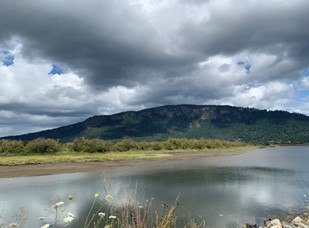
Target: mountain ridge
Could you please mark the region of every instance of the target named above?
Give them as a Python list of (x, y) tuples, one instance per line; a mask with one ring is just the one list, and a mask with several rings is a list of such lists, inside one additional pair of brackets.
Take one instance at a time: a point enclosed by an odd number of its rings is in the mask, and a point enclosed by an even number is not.
[(309, 143), (309, 117), (305, 115), (296, 113), (291, 113), (284, 111), (270, 111), (251, 108), (237, 107), (225, 105), (194, 105), (184, 104), (182, 105), (168, 105), (136, 111), (129, 111), (118, 113), (111, 115), (98, 115), (88, 118), (84, 121), (69, 125), (47, 130), (15, 136), (9, 136), (1, 138), (20, 140), (31, 140), (42, 137), (47, 138), (54, 138), (63, 141), (71, 141), (79, 137), (90, 138), (96, 138), (114, 140), (125, 138), (131, 138), (145, 140), (163, 140), (171, 137), (180, 138), (203, 138), (227, 140), (233, 141), (238, 140), (249, 142), (266, 142), (293, 143)]

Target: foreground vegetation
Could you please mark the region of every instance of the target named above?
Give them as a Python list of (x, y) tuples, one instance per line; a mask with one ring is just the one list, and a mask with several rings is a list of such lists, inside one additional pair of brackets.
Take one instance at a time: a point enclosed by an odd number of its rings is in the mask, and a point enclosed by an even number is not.
[(118, 141), (107, 141), (95, 139), (77, 139), (70, 143), (60, 143), (58, 140), (40, 138), (27, 142), (12, 140), (0, 140), (0, 154), (1, 156), (0, 165), (9, 165), (32, 164), (49, 163), (72, 162), (97, 161), (115, 160), (144, 159), (161, 157), (166, 156), (171, 156), (173, 153), (206, 151), (223, 150), (233, 150), (243, 148), (247, 148), (251, 145), (241, 142), (229, 142), (225, 141), (201, 139), (197, 140), (181, 139), (171, 139), (159, 142), (135, 141), (130, 139), (126, 139)]
[(200, 218), (198, 222), (186, 215), (181, 216), (176, 213), (176, 209), (181, 208), (179, 197), (177, 195), (175, 202), (170, 205), (163, 203), (161, 208), (154, 207), (154, 198), (146, 200), (138, 196), (135, 189), (128, 192), (124, 189), (123, 193), (127, 194), (126, 199), (119, 204), (119, 200), (115, 198), (109, 190), (111, 186), (103, 174), (104, 182), (104, 189), (105, 193), (95, 193), (90, 204), (87, 203), (77, 210), (72, 210), (77, 202), (86, 199), (75, 199), (75, 195), (70, 195), (65, 198), (59, 198), (50, 206), (42, 212), (42, 216), (37, 217), (37, 221), (29, 220), (34, 218), (29, 218), (26, 208), (20, 208), (17, 214), (10, 219), (5, 219), (0, 216), (0, 228), (9, 227), (19, 228), (26, 227), (30, 224), (37, 223), (37, 227), (46, 228), (78, 227), (83, 228), (97, 228), (101, 227), (108, 228), (144, 228), (148, 227), (161, 228), (173, 228), (178, 227), (193, 228), (206, 227), (204, 218)]

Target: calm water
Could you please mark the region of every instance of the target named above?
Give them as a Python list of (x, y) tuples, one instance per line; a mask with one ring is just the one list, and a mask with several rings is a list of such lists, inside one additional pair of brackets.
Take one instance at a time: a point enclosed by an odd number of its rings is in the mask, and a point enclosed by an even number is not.
[[(197, 219), (205, 219), (208, 227), (239, 227), (246, 222), (254, 223), (270, 217), (286, 217), (290, 211), (297, 213), (302, 212), (308, 203), (309, 197), (303, 196), (309, 193), (309, 168), (308, 164), (309, 152), (309, 146), (294, 146), (292, 147), (284, 147), (268, 148), (252, 151), (238, 156), (197, 159), (178, 162), (165, 162), (159, 165), (150, 165), (110, 172), (111, 186), (110, 192), (114, 197), (115, 203), (120, 206), (128, 196), (130, 189), (137, 187), (137, 192), (145, 199), (155, 198), (155, 206), (160, 207), (162, 203), (171, 205), (180, 193), (180, 200), (179, 215), (195, 217)], [(36, 218), (42, 216), (47, 217), (47, 221), (53, 217), (52, 204), (59, 200), (66, 201), (66, 197), (70, 194), (75, 195), (75, 200), (69, 206), (67, 210), (77, 215), (83, 212), (82, 208), (88, 207), (93, 198), (94, 193), (98, 192), (104, 194), (102, 176), (98, 173), (90, 173), (86, 174), (68, 174), (39, 177), (0, 178), (0, 215), (6, 218), (0, 222), (7, 223), (14, 221), (14, 216), (20, 207), (25, 208), (28, 212), (28, 222), (26, 227), (40, 227), (40, 223)]]

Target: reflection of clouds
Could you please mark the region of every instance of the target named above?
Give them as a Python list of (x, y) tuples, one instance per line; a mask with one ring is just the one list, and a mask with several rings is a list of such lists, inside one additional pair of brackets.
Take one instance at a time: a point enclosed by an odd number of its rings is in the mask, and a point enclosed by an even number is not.
[(130, 196), (134, 189), (131, 187), (129, 183), (127, 183), (119, 181), (112, 181), (112, 182), (109, 194), (111, 194), (113, 198), (113, 205), (117, 206), (118, 207), (125, 206), (123, 205), (130, 201), (129, 200)]
[(232, 191), (239, 192), (239, 194), (234, 194), (239, 197), (240, 204), (246, 207), (249, 204), (261, 207), (262, 208), (269, 208), (271, 207), (285, 209), (289, 210), (290, 209), (299, 207), (299, 203), (297, 191), (295, 191), (298, 186), (296, 178), (294, 171), (286, 169), (281, 169), (261, 167), (248, 167), (244, 168), (236, 167), (231, 169), (235, 171), (229, 171), (229, 176), (233, 176), (233, 181), (225, 183), (225, 187), (228, 191)]
[[(156, 164), (152, 167), (148, 165), (143, 168), (139, 167), (137, 172), (132, 169), (126, 169), (113, 173), (110, 177), (110, 188), (108, 193), (113, 196), (113, 205), (122, 206), (128, 199), (132, 191), (142, 200), (149, 200), (154, 197), (154, 206), (160, 208), (162, 203), (172, 204), (179, 193), (182, 211), (185, 216), (190, 212), (194, 215), (201, 215), (209, 223), (216, 224), (218, 218), (225, 224), (236, 224), (241, 216), (241, 221), (250, 222), (251, 216), (261, 217), (284, 211), (303, 209), (305, 189), (309, 187), (308, 175), (309, 171), (306, 161), (307, 147), (300, 147), (297, 154), (288, 166), (279, 165), (280, 161), (286, 161), (284, 150), (289, 151), (290, 147), (272, 149), (265, 152), (261, 150), (239, 156), (199, 160), (189, 163), (188, 161), (178, 162), (174, 166), (163, 165), (158, 169)], [(53, 210), (51, 206), (57, 201), (61, 200), (67, 202), (67, 198), (70, 194), (74, 195), (74, 200), (67, 210), (78, 217), (85, 211), (89, 209), (88, 205), (94, 200), (94, 195), (97, 191), (103, 199), (106, 195), (102, 177), (98, 174), (66, 174), (40, 177), (5, 178), (0, 180), (0, 211), (4, 217), (9, 218), (17, 212), (19, 207), (23, 207), (29, 211), (29, 220), (35, 228), (39, 223), (37, 217), (43, 216), (51, 218)], [(264, 163), (259, 163), (258, 156), (262, 156)], [(306, 188), (301, 185), (300, 180), (305, 184)], [(272, 161), (273, 165), (265, 166)], [(219, 218), (220, 214), (224, 215)]]
[[(64, 174), (62, 175), (54, 175), (38, 177), (4, 178), (0, 179), (0, 198), (1, 202), (0, 211), (4, 213), (0, 215), (5, 218), (10, 219), (18, 213), (19, 208), (23, 208), (28, 212), (27, 222), (30, 222), (26, 225), (36, 227), (40, 224), (37, 218), (42, 216), (46, 217), (46, 221), (53, 221), (54, 215), (54, 209), (52, 209), (52, 205), (56, 202), (61, 200), (65, 202), (64, 208), (66, 208), (66, 212), (70, 212), (77, 216), (81, 207), (91, 198), (97, 189), (102, 190), (102, 180), (95, 175), (91, 174)], [(70, 194), (74, 195), (74, 200), (69, 202), (68, 197)]]
[(254, 205), (267, 205), (272, 202), (273, 204), (273, 194), (275, 193), (273, 190), (273, 189), (266, 185), (261, 185), (261, 184), (253, 186), (250, 183), (249, 185), (241, 186), (242, 189), (241, 190), (242, 194), (240, 196), (241, 204), (245, 205), (246, 204), (249, 202), (253, 203), (251, 204)]

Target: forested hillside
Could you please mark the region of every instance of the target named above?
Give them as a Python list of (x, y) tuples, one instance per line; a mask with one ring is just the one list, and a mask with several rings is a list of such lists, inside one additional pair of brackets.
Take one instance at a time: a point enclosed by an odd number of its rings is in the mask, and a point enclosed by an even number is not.
[(132, 138), (139, 140), (164, 140), (168, 138), (185, 138), (198, 139), (202, 138), (234, 141), (257, 142), (296, 143), (309, 143), (309, 117), (301, 114), (291, 113), (283, 111), (272, 111), (226, 106), (202, 105), (176, 105), (174, 106), (165, 106), (133, 112), (126, 112), (110, 115), (94, 116), (82, 122), (54, 129), (39, 132), (16, 136), (6, 137), (7, 139), (30, 140), (41, 137), (58, 139), (62, 141), (71, 141), (77, 138), (83, 138), (94, 139), (94, 138), (111, 140), (115, 139)]

